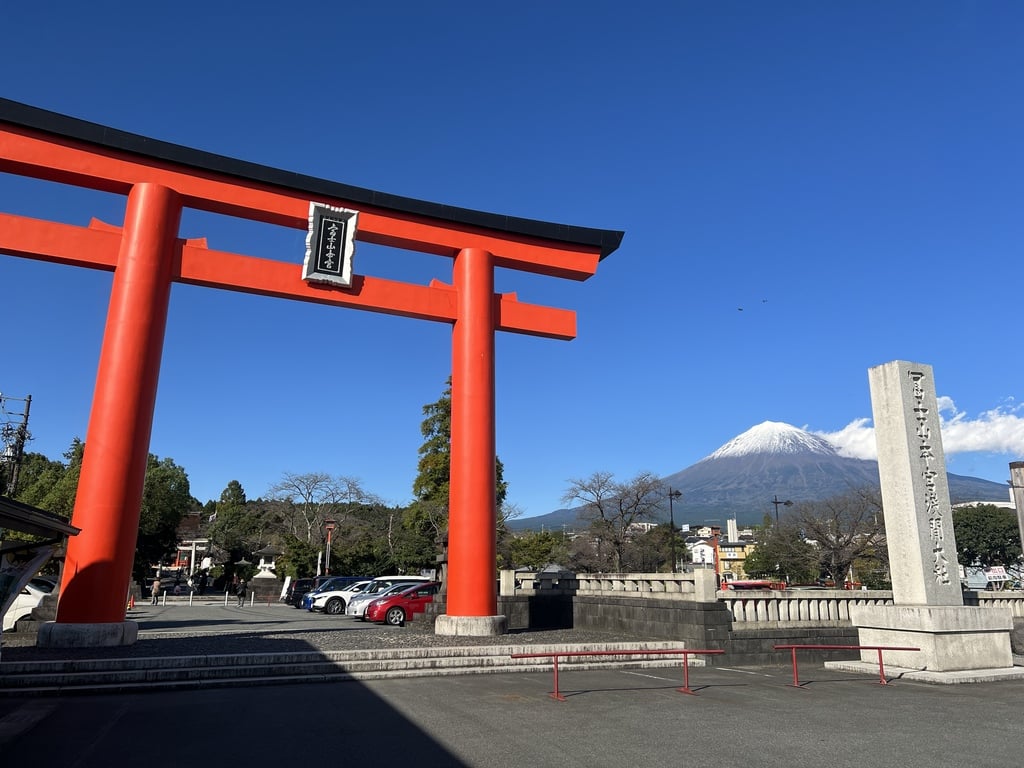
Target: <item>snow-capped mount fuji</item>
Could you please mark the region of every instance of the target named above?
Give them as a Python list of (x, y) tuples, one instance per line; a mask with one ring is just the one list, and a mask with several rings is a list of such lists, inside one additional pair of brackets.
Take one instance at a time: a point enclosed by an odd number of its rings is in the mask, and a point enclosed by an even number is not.
[[(692, 466), (662, 478), (663, 484), (683, 493), (674, 506), (675, 523), (716, 521), (724, 527), (726, 520), (735, 516), (739, 524), (760, 524), (766, 514), (773, 514), (773, 499), (797, 502), (821, 500), (866, 488), (878, 489), (879, 483), (877, 461), (844, 457), (827, 440), (786, 423), (766, 421), (737, 436)], [(953, 503), (969, 501), (1006, 501), (1008, 497), (1005, 485), (977, 478), (948, 474), (950, 494)], [(577, 525), (577, 511), (572, 509), (562, 509), (540, 516), (513, 520), (510, 524), (513, 529), (535, 529)], [(661, 522), (669, 520), (667, 505), (662, 511)]]
[(828, 455), (837, 455), (836, 449), (824, 439), (782, 422), (765, 421), (734, 438), (711, 454), (706, 460), (745, 456), (757, 454), (787, 454), (818, 453)]
[(666, 484), (683, 492), (683, 510), (697, 518), (735, 514), (739, 522), (760, 523), (766, 511), (772, 511), (771, 500), (776, 497), (794, 502), (827, 498), (867, 487), (878, 487), (877, 462), (841, 456), (835, 447), (824, 439), (786, 423), (766, 421), (737, 436), (694, 465), (662, 479)]

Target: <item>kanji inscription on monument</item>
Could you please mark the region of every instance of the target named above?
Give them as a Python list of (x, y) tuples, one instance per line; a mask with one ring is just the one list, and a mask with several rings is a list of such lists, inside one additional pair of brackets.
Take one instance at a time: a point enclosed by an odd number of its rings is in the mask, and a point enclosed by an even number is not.
[(940, 605), (962, 605), (950, 501), (932, 367), (924, 364), (896, 361), (870, 369), (869, 374), (880, 478), (894, 599), (895, 604)]

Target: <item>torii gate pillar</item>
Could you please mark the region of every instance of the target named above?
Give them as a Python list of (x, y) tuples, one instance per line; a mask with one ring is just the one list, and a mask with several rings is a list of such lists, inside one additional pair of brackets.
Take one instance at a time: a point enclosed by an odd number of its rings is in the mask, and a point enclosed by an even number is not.
[(497, 615), (496, 559), (495, 341), (493, 256), (484, 249), (471, 248), (461, 250), (454, 260), (453, 280), (457, 293), (457, 318), (453, 326), (451, 440), (447, 613), (436, 618), (435, 633), (445, 635), (485, 636), (503, 634), (506, 630), (506, 616)]
[(134, 643), (138, 624), (125, 620), (125, 593), (109, 585), (129, 583), (135, 549), (172, 278), (173, 255), (181, 214), (180, 198), (172, 189), (152, 183), (139, 183), (129, 192), (120, 251), (114, 276), (73, 520), (83, 533), (69, 541), (56, 622), (41, 625), (39, 644), (53, 647), (87, 645), (121, 645)]

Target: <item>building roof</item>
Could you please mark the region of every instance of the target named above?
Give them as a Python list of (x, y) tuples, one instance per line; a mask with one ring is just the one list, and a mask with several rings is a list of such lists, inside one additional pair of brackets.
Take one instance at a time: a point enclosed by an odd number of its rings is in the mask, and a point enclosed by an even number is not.
[(0, 528), (8, 529), (30, 534), (54, 538), (64, 536), (76, 535), (81, 531), (60, 516), (14, 500), (4, 496), (0, 496)]

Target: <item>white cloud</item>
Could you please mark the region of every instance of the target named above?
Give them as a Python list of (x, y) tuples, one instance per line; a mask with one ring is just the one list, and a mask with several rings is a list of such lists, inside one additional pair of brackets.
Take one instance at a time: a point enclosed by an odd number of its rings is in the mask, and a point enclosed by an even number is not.
[[(939, 407), (943, 449), (946, 455), (976, 452), (989, 452), (1019, 456), (1024, 454), (1024, 419), (1019, 414), (1023, 407), (1009, 405), (996, 407), (971, 418), (964, 412), (957, 410), (955, 403), (951, 398), (943, 396), (936, 399)], [(877, 454), (873, 429), (868, 418), (858, 418), (836, 432), (811, 431), (833, 444), (841, 455), (864, 459), (877, 459)]]
[(829, 432), (811, 431), (816, 435), (825, 439), (836, 448), (840, 455), (852, 458), (876, 460), (877, 456), (873, 427), (870, 427), (870, 418), (858, 418), (837, 432)]

